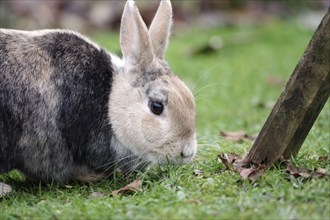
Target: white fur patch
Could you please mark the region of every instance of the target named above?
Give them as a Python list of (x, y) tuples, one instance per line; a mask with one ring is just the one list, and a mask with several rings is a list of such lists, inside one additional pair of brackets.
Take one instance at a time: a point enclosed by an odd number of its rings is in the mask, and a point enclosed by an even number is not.
[(115, 67), (117, 71), (115, 71), (115, 73), (120, 72), (121, 72), (121, 71), (124, 67), (124, 61), (122, 59), (115, 55), (111, 53), (110, 54), (112, 62), (114, 69)]

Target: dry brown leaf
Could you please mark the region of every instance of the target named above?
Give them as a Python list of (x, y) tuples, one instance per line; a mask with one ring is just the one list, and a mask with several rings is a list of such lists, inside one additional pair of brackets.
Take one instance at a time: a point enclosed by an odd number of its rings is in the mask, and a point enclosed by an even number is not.
[(261, 164), (257, 167), (245, 168), (241, 167), (238, 171), (240, 175), (243, 179), (248, 179), (253, 182), (254, 182), (265, 172), (266, 168), (263, 164)]
[(129, 193), (134, 193), (138, 191), (141, 187), (142, 183), (142, 180), (138, 179), (135, 180), (129, 184), (124, 187), (117, 190), (112, 191), (111, 194), (112, 196), (116, 196), (120, 194)]
[(302, 177), (307, 178), (311, 178), (312, 176), (312, 174), (310, 170), (305, 170), (307, 171), (303, 171), (299, 172), (299, 175)]
[(312, 174), (310, 170), (301, 170), (297, 168), (292, 164), (290, 164), (292, 163), (288, 164), (287, 168), (287, 172), (297, 178), (297, 177), (301, 177), (308, 178), (312, 177)]
[(287, 167), (287, 172), (297, 178), (300, 177), (307, 178), (305, 179), (310, 178), (315, 177), (315, 176), (319, 178), (325, 177), (327, 175), (327, 171), (325, 169), (321, 168), (314, 169), (314, 173), (312, 170), (308, 169), (300, 169), (296, 168), (293, 164), (289, 164)]
[(249, 168), (244, 167), (244, 159), (239, 155), (232, 153), (230, 154), (222, 153), (217, 157), (219, 157), (226, 167), (228, 169), (236, 171), (243, 179), (248, 179), (254, 183), (257, 179), (259, 177), (265, 172), (266, 168), (265, 166), (261, 164), (257, 167), (253, 166)]
[(226, 154), (227, 153), (222, 153), (219, 155), (218, 156), (221, 160), (224, 165), (225, 165), (227, 169), (233, 169), (234, 167), (234, 163), (239, 161), (243, 159), (242, 158), (241, 156), (234, 153)]
[(329, 159), (328, 156), (321, 156), (317, 159), (320, 161), (327, 161)]
[(237, 131), (231, 132), (225, 131), (221, 131), (220, 134), (225, 140), (232, 141), (240, 142), (245, 141), (253, 141), (257, 138), (254, 136), (246, 134), (246, 132), (242, 131)]
[(299, 175), (299, 171), (293, 164), (289, 163), (291, 164), (288, 164), (287, 168), (287, 172), (296, 177), (301, 176)]
[(327, 173), (326, 169), (321, 168), (317, 168), (315, 172), (317, 177), (321, 178), (326, 176), (327, 174)]
[(254, 172), (255, 172), (255, 169), (253, 168), (241, 168), (239, 171), (240, 176), (244, 179), (248, 178), (248, 176)]

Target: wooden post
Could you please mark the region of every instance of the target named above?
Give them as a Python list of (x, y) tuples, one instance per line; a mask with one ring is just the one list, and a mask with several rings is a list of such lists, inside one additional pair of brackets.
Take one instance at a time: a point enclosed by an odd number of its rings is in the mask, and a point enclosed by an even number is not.
[(280, 158), (288, 159), (293, 155), (297, 154), (301, 146), (320, 112), (324, 106), (330, 94), (330, 15), (330, 6), (327, 12), (313, 36), (299, 63), (298, 63), (285, 88), (274, 107), (250, 151), (244, 160), (244, 163), (264, 164), (269, 167)]

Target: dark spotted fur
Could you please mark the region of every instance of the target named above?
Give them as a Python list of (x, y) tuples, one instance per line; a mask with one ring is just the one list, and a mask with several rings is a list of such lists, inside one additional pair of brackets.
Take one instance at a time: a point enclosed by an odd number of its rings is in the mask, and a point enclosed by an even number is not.
[(109, 96), (111, 89), (112, 78), (113, 72), (110, 55), (106, 52), (87, 42), (79, 36), (73, 33), (60, 31), (62, 32), (51, 32), (41, 35), (33, 35), (22, 33), (0, 32), (0, 174), (16, 168), (31, 177), (43, 180), (67, 181), (73, 177), (86, 174), (83, 172), (103, 172), (108, 166), (101, 166), (116, 159), (116, 153), (110, 148), (112, 133), (111, 126), (107, 116)]

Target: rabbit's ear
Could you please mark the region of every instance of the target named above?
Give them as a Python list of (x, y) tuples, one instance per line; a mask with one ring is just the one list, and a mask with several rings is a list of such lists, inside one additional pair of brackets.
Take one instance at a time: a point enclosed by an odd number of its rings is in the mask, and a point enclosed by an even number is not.
[(159, 7), (155, 16), (149, 29), (149, 33), (150, 39), (152, 43), (153, 49), (156, 56), (157, 57), (161, 59), (164, 59), (165, 52), (170, 34), (172, 23), (172, 8), (170, 0), (161, 0)]
[(145, 65), (153, 59), (153, 55), (151, 43), (148, 34), (148, 30), (133, 0), (127, 0), (122, 17), (121, 23), (120, 34), (120, 43), (123, 56), (126, 65)]

